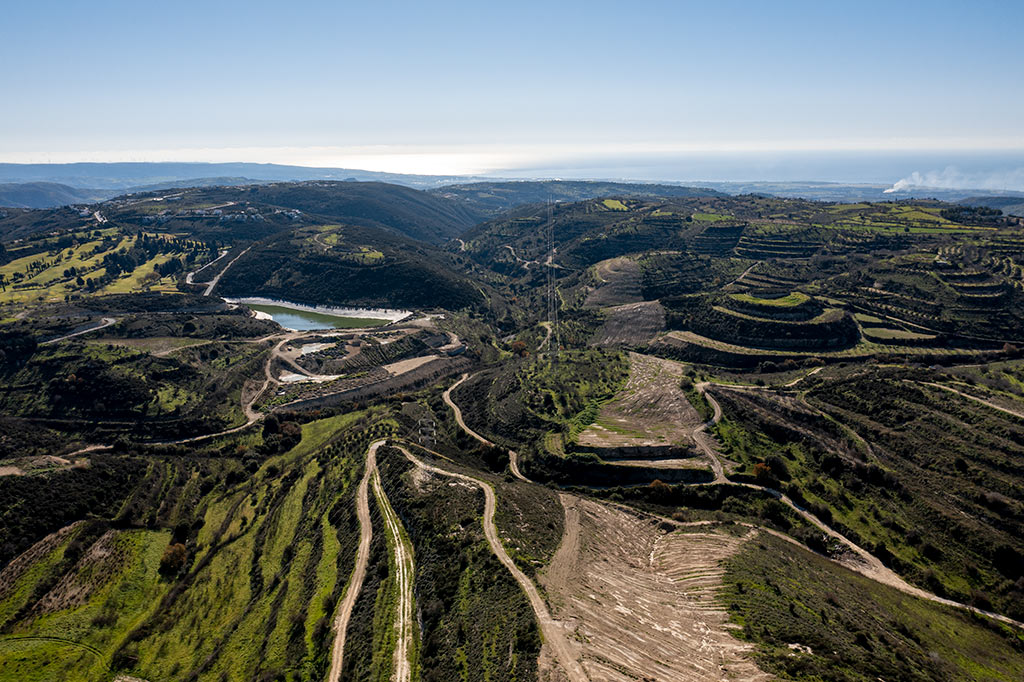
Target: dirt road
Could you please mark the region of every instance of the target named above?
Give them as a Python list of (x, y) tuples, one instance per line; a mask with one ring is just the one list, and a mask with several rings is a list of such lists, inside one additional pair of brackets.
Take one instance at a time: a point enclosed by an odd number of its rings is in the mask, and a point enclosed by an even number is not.
[(523, 267), (528, 269), (531, 264), (535, 265), (539, 265), (538, 261), (534, 260), (528, 260), (521, 258), (511, 245), (504, 245), (504, 248), (508, 249), (513, 257), (518, 263), (522, 264)]
[(378, 439), (369, 446), (366, 459), (364, 473), (357, 490), (356, 501), (356, 509), (360, 527), (360, 537), (354, 570), (347, 585), (334, 622), (334, 640), (328, 682), (339, 682), (343, 661), (346, 631), (353, 608), (365, 578), (372, 536), (372, 525), (369, 512), (368, 495), (369, 484), (376, 471), (376, 452), (386, 442)]
[[(755, 484), (731, 482), (736, 485), (767, 492), (777, 498), (804, 519), (830, 537), (837, 540), (849, 549), (852, 556), (837, 561), (842, 565), (871, 579), (922, 599), (967, 610), (1024, 629), (1024, 624), (1011, 618), (941, 597), (910, 584), (886, 566), (875, 556), (823, 522), (802, 507), (796, 504), (787, 496), (778, 491)], [(722, 414), (721, 408), (717, 401), (705, 392), (710, 383), (703, 382), (696, 386), (713, 407), (714, 415), (703, 427), (714, 425), (720, 421)], [(710, 440), (698, 441), (698, 445), (718, 463), (718, 457), (708, 434), (702, 434)], [(730, 482), (723, 475), (721, 481), (718, 480), (719, 470), (716, 466), (716, 480), (713, 484)], [(748, 390), (763, 390), (759, 387), (741, 387)], [(960, 393), (954, 389), (935, 384), (938, 387)], [(998, 409), (1006, 410), (994, 405), (989, 405)], [(970, 399), (974, 396), (964, 395)], [(739, 387), (727, 386), (734, 389)]]
[(395, 618), (396, 641), (394, 653), (392, 679), (396, 682), (408, 682), (411, 678), (411, 668), (410, 655), (413, 651), (414, 597), (413, 593), (414, 561), (411, 544), (398, 516), (392, 507), (382, 486), (374, 459), (372, 482), (375, 498), (381, 510), (389, 536), (389, 543), (394, 554), (398, 592), (398, 603)]
[(710, 462), (715, 476), (713, 483), (729, 483), (725, 475), (723, 466), (717, 452), (713, 438), (707, 429), (717, 424), (722, 416), (722, 411), (719, 403), (706, 392), (709, 382), (702, 382), (695, 385), (698, 392), (706, 399), (713, 410), (713, 415), (711, 419), (697, 426), (692, 432), (691, 436), (695, 444), (704, 454)]
[(1024, 419), (1024, 412), (1019, 412), (984, 399), (961, 391), (952, 387), (933, 382), (917, 382), (925, 385), (935, 387), (979, 403), (996, 410), (1019, 418)]
[[(463, 420), (460, 408), (455, 404), (451, 398), (451, 392), (459, 385), (471, 377), (468, 373), (464, 375), (443, 393), (443, 401), (452, 409), (458, 424), (463, 431), (483, 444), (493, 447), (497, 447), (494, 443), (485, 438), (468, 427)], [(513, 450), (509, 450), (509, 467), (512, 474), (518, 479), (524, 481), (530, 481), (520, 471), (518, 463), (518, 453)], [(550, 337), (550, 328), (548, 328), (549, 334)]]
[(483, 518), (483, 525), (485, 536), (495, 555), (511, 574), (526, 594), (542, 632), (545, 644), (551, 646), (559, 663), (571, 682), (579, 682), (588, 680), (567, 639), (563, 626), (552, 618), (545, 602), (534, 584), (515, 564), (509, 556), (499, 538), (494, 522), (496, 505), (494, 492), (491, 486), (483, 481), (463, 474), (452, 472), (424, 463), (403, 446), (396, 446), (417, 467), (435, 474), (460, 479), (477, 485), (483, 490), (485, 497), (485, 506)]
[(552, 323), (547, 321), (543, 321), (539, 323), (545, 330), (545, 336), (538, 345), (536, 349), (538, 353), (547, 348), (550, 342), (552, 334)]
[(463, 374), (461, 378), (457, 381), (444, 392), (442, 397), (445, 403), (452, 409), (458, 424), (463, 431), (483, 444), (494, 448), (495, 444), (469, 428), (464, 422), (460, 408), (451, 400), (451, 392), (471, 376), (468, 374)]
[[(822, 522), (815, 516), (796, 504), (789, 498), (777, 491), (753, 484), (731, 483), (767, 492), (781, 501), (810, 523), (828, 535), (838, 540), (850, 549), (854, 559), (839, 562), (848, 568), (878, 582), (923, 599), (971, 611), (1023, 629), (1024, 624), (1008, 617), (943, 598), (911, 585), (884, 564), (872, 554)], [(711, 382), (702, 382), (694, 386), (708, 401), (713, 410), (712, 419), (694, 429), (693, 436), (696, 444), (710, 458), (716, 479), (711, 483), (694, 485), (714, 485), (731, 482), (726, 477), (713, 440), (706, 428), (718, 423), (722, 417), (721, 405), (705, 391)], [(458, 423), (465, 432), (484, 443), (491, 443), (467, 427), (462, 419), (460, 409), (451, 401), (450, 392), (469, 377), (465, 375), (444, 393), (444, 400), (453, 409)], [(518, 472), (517, 460), (513, 474)], [(989, 405), (998, 409), (1006, 410), (994, 405)], [(801, 379), (817, 371), (816, 369)]]

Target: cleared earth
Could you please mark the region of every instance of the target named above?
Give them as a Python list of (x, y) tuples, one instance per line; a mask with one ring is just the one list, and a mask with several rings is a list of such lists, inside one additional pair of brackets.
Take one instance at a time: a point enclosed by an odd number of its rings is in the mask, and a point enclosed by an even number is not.
[(590, 681), (660, 680), (689, 681), (770, 679), (749, 658), (751, 647), (732, 636), (726, 612), (717, 601), (724, 571), (720, 563), (741, 549), (744, 538), (712, 532), (666, 532), (656, 521), (604, 505), (565, 495), (561, 496), (566, 509), (565, 536), (551, 564), (541, 577), (555, 619), (561, 622)]
[(623, 448), (686, 447), (692, 443), (691, 432), (702, 421), (680, 386), (683, 375), (683, 366), (673, 361), (631, 352), (629, 377), (622, 391), (611, 401), (602, 407), (595, 422), (580, 434), (578, 442), (582, 445), (598, 448)]

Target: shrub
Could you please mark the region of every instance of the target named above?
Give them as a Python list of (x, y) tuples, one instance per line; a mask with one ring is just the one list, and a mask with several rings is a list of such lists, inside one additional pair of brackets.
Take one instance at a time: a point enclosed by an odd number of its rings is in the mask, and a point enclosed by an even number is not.
[(183, 568), (187, 559), (187, 551), (184, 545), (180, 543), (169, 544), (161, 557), (159, 570), (162, 575), (169, 577), (177, 575)]

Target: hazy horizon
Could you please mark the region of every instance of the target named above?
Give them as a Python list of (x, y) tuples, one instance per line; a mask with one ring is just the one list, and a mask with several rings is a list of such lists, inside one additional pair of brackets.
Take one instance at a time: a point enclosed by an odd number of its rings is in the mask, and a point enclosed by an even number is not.
[(1010, 86), (1020, 78), (1012, 41), (999, 39), (997, 27), (1021, 24), (1024, 6), (1001, 3), (790, 3), (782, 4), (637, 2), (626, 11), (615, 3), (519, 3), (514, 8), (444, 1), (416, 7), (394, 2), (360, 6), (314, 1), (284, 11), (272, 4), (182, 2), (170, 13), (159, 7), (110, 0), (81, 6), (46, 1), (10, 7), (9, 25), (18, 27), (0, 47), (13, 104), (0, 110), (0, 162), (146, 161), (259, 162), (404, 173), (450, 175), (610, 177), (668, 181), (822, 181), (883, 183), (968, 181), (984, 188), (1024, 190), (1024, 91)]

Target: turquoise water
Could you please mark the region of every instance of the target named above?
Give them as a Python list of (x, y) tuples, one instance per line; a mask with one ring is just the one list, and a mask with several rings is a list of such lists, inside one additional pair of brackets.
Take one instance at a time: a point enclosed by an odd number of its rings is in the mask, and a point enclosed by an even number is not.
[(366, 318), (346, 317), (323, 313), (298, 310), (278, 305), (262, 304), (247, 304), (248, 308), (268, 314), (275, 322), (286, 328), (298, 331), (309, 331), (325, 329), (353, 328), (375, 326), (386, 324), (388, 320)]

